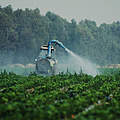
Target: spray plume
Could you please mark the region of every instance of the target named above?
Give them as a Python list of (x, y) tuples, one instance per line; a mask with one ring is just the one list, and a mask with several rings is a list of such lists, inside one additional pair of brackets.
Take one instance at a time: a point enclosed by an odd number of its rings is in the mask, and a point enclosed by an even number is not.
[(92, 63), (86, 59), (83, 58), (77, 55), (71, 51), (67, 48), (66, 49), (67, 53), (69, 53), (69, 55), (67, 56), (63, 56), (65, 57), (61, 56), (63, 57), (61, 58), (65, 60), (61, 62), (61, 60), (59, 61), (60, 63), (58, 65), (59, 72), (65, 72), (67, 71), (71, 73), (77, 73), (79, 74), (82, 70), (82, 72), (90, 75), (95, 76), (100, 73), (97, 71), (96, 65)]

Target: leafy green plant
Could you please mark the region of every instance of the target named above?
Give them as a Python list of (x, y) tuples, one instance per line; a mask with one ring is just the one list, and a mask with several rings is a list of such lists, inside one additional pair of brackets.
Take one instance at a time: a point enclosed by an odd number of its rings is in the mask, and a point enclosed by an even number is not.
[(101, 120), (104, 118), (108, 119), (106, 120), (119, 119), (120, 111), (119, 113), (120, 105), (119, 101), (120, 99), (120, 94), (119, 96), (120, 90), (119, 88), (120, 84), (120, 77), (119, 73), (117, 73), (109, 75), (98, 75), (95, 77), (90, 76), (85, 74), (61, 74), (54, 76), (45, 77), (43, 76), (39, 76), (33, 73), (32, 72), (29, 76), (25, 76), (17, 75), (14, 73), (8, 73), (5, 71), (0, 74), (0, 119), (9, 120), (17, 119), (18, 120), (26, 119), (27, 120), (31, 119), (34, 120), (58, 120), (85, 119), (85, 120), (92, 119), (97, 119)]

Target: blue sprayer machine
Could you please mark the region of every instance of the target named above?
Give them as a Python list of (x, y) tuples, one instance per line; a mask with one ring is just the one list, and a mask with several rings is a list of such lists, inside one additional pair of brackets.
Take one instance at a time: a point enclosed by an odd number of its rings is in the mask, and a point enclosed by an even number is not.
[(67, 50), (67, 49), (62, 43), (57, 40), (52, 40), (48, 42), (48, 45), (45, 45), (41, 46), (40, 51), (40, 53), (37, 59), (35, 59), (36, 67), (36, 72), (37, 74), (46, 75), (54, 75), (56, 73), (56, 69), (57, 61), (52, 54), (53, 54), (55, 50), (52, 45), (52, 44), (56, 44), (63, 48), (66, 52)]

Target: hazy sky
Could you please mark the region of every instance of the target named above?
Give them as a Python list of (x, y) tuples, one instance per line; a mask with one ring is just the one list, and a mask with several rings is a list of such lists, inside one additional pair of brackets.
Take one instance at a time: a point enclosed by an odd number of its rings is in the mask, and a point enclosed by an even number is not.
[(14, 9), (20, 8), (24, 9), (25, 8), (30, 8), (34, 9), (35, 8), (39, 8), (42, 15), (43, 15), (48, 11), (54, 12), (55, 13), (59, 15), (68, 20), (70, 20), (73, 18), (77, 20), (78, 23), (81, 20), (86, 19), (93, 20), (97, 22), (97, 24), (106, 23), (111, 23), (114, 21), (120, 21), (120, 0), (0, 0), (0, 4), (2, 7), (11, 4)]

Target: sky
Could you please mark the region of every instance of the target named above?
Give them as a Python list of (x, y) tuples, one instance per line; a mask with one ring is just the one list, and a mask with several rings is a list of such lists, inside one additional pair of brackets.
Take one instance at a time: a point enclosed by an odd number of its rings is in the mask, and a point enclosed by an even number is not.
[(33, 9), (38, 8), (40, 9), (40, 13), (43, 15), (45, 15), (47, 11), (50, 11), (68, 20), (69, 22), (71, 19), (75, 19), (78, 22), (85, 19), (92, 20), (94, 21), (99, 25), (103, 23), (105, 23), (109, 24), (113, 22), (114, 21), (120, 21), (120, 0), (0, 0), (0, 6), (4, 7), (11, 4), (13, 9), (22, 8), (22, 9), (29, 8)]

